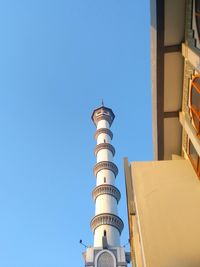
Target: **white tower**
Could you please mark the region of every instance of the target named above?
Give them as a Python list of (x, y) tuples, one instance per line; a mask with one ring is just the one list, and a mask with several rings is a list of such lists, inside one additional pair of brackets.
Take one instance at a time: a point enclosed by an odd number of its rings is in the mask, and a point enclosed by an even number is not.
[(93, 247), (89, 247), (84, 254), (85, 266), (90, 267), (126, 267), (131, 255), (125, 252), (124, 248), (120, 246), (120, 235), (123, 229), (123, 222), (118, 215), (117, 205), (120, 199), (120, 191), (115, 186), (115, 180), (118, 173), (118, 168), (113, 162), (113, 158), (115, 154), (115, 150), (111, 143), (113, 135), (110, 129), (115, 116), (112, 110), (102, 105), (102, 106), (94, 110), (92, 114), (92, 119), (97, 129), (95, 133), (95, 139), (98, 141), (94, 153), (97, 158), (97, 162), (94, 167), (94, 174), (96, 177), (96, 186), (92, 193), (95, 204), (95, 215), (91, 221), (91, 226), (94, 236), (94, 243)]

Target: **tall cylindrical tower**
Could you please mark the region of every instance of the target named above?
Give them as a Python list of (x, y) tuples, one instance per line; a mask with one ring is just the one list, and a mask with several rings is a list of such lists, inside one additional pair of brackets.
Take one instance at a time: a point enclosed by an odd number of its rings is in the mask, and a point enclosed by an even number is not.
[(123, 223), (118, 214), (117, 206), (120, 199), (120, 192), (115, 186), (115, 180), (118, 173), (118, 168), (113, 162), (113, 158), (115, 154), (115, 150), (111, 143), (113, 135), (110, 128), (115, 117), (114, 113), (111, 109), (104, 106), (101, 106), (93, 111), (92, 119), (97, 129), (95, 133), (95, 138), (97, 142), (94, 152), (97, 159), (97, 162), (94, 167), (94, 174), (96, 177), (96, 186), (93, 191), (93, 198), (95, 202), (95, 215), (91, 222), (91, 227), (94, 234), (94, 247), (103, 247), (101, 246), (115, 247), (120, 246), (120, 235), (123, 228)]
[(118, 214), (117, 206), (120, 199), (120, 191), (115, 186), (115, 180), (119, 170), (112, 160), (115, 154), (115, 150), (111, 143), (113, 135), (110, 129), (115, 116), (112, 110), (102, 105), (102, 106), (94, 110), (92, 114), (92, 119), (96, 127), (95, 138), (97, 142), (94, 152), (97, 160), (94, 169), (94, 174), (96, 177), (96, 186), (92, 193), (95, 204), (95, 215), (91, 221), (91, 226), (94, 236), (94, 245), (87, 247), (86, 252), (83, 254), (85, 262), (85, 266), (90, 267), (127, 267), (127, 263), (130, 259), (130, 254), (124, 251), (124, 247), (120, 247), (120, 237), (123, 227), (123, 223)]

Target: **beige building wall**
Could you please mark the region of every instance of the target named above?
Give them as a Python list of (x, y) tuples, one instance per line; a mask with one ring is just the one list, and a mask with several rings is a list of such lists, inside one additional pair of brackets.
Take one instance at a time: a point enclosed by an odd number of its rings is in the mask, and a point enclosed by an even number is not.
[(130, 234), (132, 249), (132, 257), (135, 253), (136, 266), (157, 267), (200, 267), (200, 184), (191, 164), (188, 160), (173, 160), (169, 161), (132, 162), (129, 167), (125, 160), (126, 184), (128, 179), (129, 187), (131, 186), (132, 190), (127, 190)]

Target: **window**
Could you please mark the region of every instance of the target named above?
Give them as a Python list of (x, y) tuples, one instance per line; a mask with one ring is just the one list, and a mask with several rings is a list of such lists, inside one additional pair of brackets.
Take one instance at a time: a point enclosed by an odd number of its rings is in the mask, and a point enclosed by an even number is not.
[(104, 237), (106, 237), (106, 230), (104, 230)]
[(200, 40), (200, 0), (196, 0), (195, 3), (195, 17), (197, 30), (198, 36)]
[(104, 177), (104, 183), (106, 183), (106, 177)]
[(200, 159), (198, 154), (191, 141), (189, 139), (189, 158), (198, 176), (200, 177)]
[(190, 94), (190, 110), (193, 122), (193, 124), (197, 132), (197, 135), (200, 136), (200, 76), (195, 76), (192, 81), (191, 85)]

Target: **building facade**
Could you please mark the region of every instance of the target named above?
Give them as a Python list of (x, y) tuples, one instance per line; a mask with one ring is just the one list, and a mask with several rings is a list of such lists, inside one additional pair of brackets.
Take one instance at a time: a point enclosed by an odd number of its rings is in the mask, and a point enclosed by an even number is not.
[(132, 260), (133, 266), (146, 267), (198, 267), (200, 263), (199, 247), (200, 243), (200, 180), (200, 58), (200, 0), (151, 0), (151, 58), (152, 92), (153, 139), (154, 147), (154, 161), (148, 162), (128, 162), (128, 158), (124, 161), (126, 185)]
[(104, 106), (101, 106), (93, 111), (92, 119), (96, 127), (95, 137), (97, 144), (94, 151), (96, 158), (96, 163), (94, 167), (94, 175), (96, 178), (96, 186), (93, 191), (92, 194), (95, 205), (95, 215), (91, 221), (91, 227), (94, 237), (94, 242), (93, 246), (87, 248), (84, 254), (85, 266), (90, 267), (126, 267), (130, 259), (130, 254), (125, 252), (124, 248), (120, 244), (120, 236), (124, 226), (122, 221), (118, 214), (118, 210), (117, 206), (120, 199), (120, 192), (115, 185), (115, 180), (119, 171), (113, 160), (115, 153), (115, 148), (112, 146), (111, 141), (113, 137), (113, 134), (110, 128), (114, 120), (115, 116), (112, 110)]

